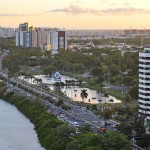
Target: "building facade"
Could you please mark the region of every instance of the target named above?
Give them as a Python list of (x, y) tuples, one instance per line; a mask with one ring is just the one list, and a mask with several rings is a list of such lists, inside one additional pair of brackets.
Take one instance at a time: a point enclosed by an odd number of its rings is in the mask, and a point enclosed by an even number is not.
[(20, 46), (26, 48), (30, 47), (30, 37), (29, 32), (20, 32)]
[(19, 27), (19, 31), (21, 31), (28, 32), (29, 28), (28, 30), (28, 23), (26, 22), (27, 23), (20, 24)]
[(147, 120), (150, 124), (150, 48), (144, 48), (144, 51), (139, 53), (139, 114), (145, 117), (146, 121), (147, 123)]
[(38, 28), (28, 27), (28, 23), (24, 23), (19, 25), (19, 31), (16, 32), (16, 46), (29, 47), (40, 47), (42, 49), (58, 51), (58, 50), (62, 49), (66, 50), (67, 48), (67, 44), (66, 31), (55, 28), (54, 29), (50, 28)]
[(15, 30), (12, 28), (4, 28), (0, 27), (0, 38), (6, 38), (15, 37)]
[(50, 46), (51, 44), (51, 49), (56, 51), (57, 50), (62, 49), (66, 50), (67, 48), (67, 42), (66, 31), (58, 29), (51, 29), (50, 33), (49, 31), (47, 38), (48, 36), (47, 41), (47, 42)]

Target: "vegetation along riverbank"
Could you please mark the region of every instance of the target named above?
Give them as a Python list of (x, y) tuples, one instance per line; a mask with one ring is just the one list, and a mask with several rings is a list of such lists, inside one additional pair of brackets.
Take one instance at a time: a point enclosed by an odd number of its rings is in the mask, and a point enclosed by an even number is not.
[(21, 111), (35, 126), (35, 129), (37, 133), (40, 142), (42, 146), (46, 148), (48, 150), (71, 150), (69, 149), (76, 150), (104, 150), (113, 149), (126, 150), (130, 149), (131, 144), (130, 143), (125, 135), (116, 131), (110, 132), (105, 133), (103, 136), (99, 135), (95, 135), (95, 134), (90, 132), (86, 133), (75, 134), (75, 130), (67, 124), (57, 119), (57, 117), (52, 114), (48, 113), (41, 101), (37, 99), (33, 100), (34, 99), (29, 99), (25, 97), (18, 95), (13, 92), (6, 92), (6, 88), (4, 83), (0, 81), (0, 98), (16, 106), (20, 112)]

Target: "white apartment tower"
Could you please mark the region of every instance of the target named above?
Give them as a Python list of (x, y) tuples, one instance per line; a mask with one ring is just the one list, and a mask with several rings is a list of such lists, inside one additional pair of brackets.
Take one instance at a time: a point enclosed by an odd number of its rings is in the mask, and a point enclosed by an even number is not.
[(62, 49), (66, 50), (67, 48), (67, 42), (66, 31), (58, 29), (52, 29), (48, 34), (48, 36), (47, 43), (51, 45), (51, 49), (57, 51), (61, 49)]
[(30, 43), (29, 32), (19, 32), (20, 34), (20, 46), (27, 48), (30, 47)]
[(144, 51), (139, 53), (139, 111), (140, 115), (143, 115), (145, 117), (146, 121), (146, 122), (150, 122), (150, 48), (144, 48)]

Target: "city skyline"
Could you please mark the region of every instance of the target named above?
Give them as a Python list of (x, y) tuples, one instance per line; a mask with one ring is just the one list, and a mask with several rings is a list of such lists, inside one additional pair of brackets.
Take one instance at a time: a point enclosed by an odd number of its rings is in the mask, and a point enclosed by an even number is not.
[(150, 8), (150, 1), (146, 0), (141, 1), (131, 0), (93, 0), (91, 4), (91, 0), (46, 0), (40, 1), (42, 0), (10, 0), (1, 0), (0, 11), (0, 18), (1, 22), (0, 26), (11, 27), (18, 27), (19, 24), (25, 22), (29, 22), (29, 26), (30, 25), (41, 27), (57, 27), (69, 29), (126, 29), (133, 28), (142, 29), (146, 29), (150, 28), (149, 20)]

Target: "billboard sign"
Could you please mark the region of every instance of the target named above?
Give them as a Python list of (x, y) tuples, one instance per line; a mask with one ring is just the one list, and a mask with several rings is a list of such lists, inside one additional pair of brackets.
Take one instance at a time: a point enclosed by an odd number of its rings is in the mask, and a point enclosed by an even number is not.
[(61, 81), (61, 76), (59, 72), (55, 72), (54, 76), (54, 80), (57, 81)]

